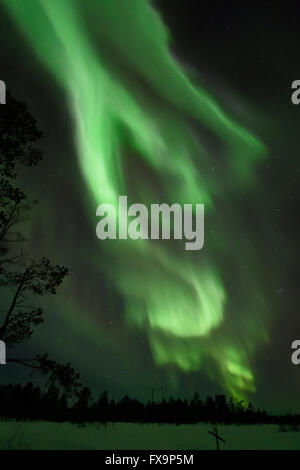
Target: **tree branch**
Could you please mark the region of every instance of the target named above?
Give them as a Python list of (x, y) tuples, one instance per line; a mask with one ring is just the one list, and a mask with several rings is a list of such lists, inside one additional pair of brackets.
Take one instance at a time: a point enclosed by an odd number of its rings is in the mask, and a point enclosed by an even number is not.
[(28, 269), (25, 269), (19, 285), (16, 291), (10, 307), (7, 314), (3, 324), (1, 328), (0, 329), (0, 338), (2, 338), (8, 326), (10, 317), (15, 307), (18, 297), (19, 293), (20, 293), (26, 278), (27, 270)]

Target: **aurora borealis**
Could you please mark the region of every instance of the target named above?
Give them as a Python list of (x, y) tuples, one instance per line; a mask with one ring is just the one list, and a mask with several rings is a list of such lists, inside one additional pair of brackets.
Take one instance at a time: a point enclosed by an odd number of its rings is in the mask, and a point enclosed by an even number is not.
[[(61, 357), (67, 356), (94, 385), (106, 383), (104, 377), (111, 377), (108, 386), (120, 390), (140, 391), (162, 383), (173, 393), (192, 393), (200, 381), (204, 390), (218, 387), (239, 400), (255, 396), (264, 397), (264, 376), (269, 376), (259, 357), (273, 356), (269, 369), (271, 384), (276, 384), (276, 365), (283, 359), (289, 368), (289, 342), (280, 350), (280, 319), (285, 317), (286, 331), (296, 335), (296, 323), (292, 268), (296, 244), (284, 219), (274, 222), (271, 211), (283, 213), (283, 205), (294, 204), (296, 187), (277, 166), (276, 180), (263, 173), (277, 165), (276, 155), (290, 146), (290, 162), (295, 162), (295, 139), (286, 140), (292, 126), (285, 133), (266, 100), (253, 102), (233, 85), (219, 84), (202, 71), (205, 56), (199, 48), (200, 64), (182, 61), (171, 48), (174, 32), (166, 24), (158, 5), (146, 0), (25, 0), (2, 0), (1, 6), (19, 36), (15, 39), (25, 56), (33, 65), (27, 75), (39, 73), (38, 90), (44, 105), (36, 104), (37, 119), (45, 134), (44, 163), (24, 179), (41, 201), (31, 225), (32, 249), (70, 267), (71, 274), (57, 297), (49, 302), (49, 326), (40, 333), (34, 345), (46, 343)], [(97, 205), (104, 203), (117, 205), (118, 197), (125, 193), (131, 203), (205, 204), (205, 243), (203, 251), (188, 252), (181, 247), (184, 241), (126, 240), (98, 241), (95, 234)], [(34, 90), (27, 85), (24, 100), (34, 101)], [(286, 80), (287, 108), (296, 113), (288, 101), (290, 80)], [(285, 401), (274, 397), (275, 406), (287, 406)], [(39, 174), (48, 178), (47, 184), (37, 179)], [(275, 249), (283, 251), (274, 263)], [(285, 285), (284, 295), (277, 295)], [(299, 372), (293, 383), (299, 383)]]

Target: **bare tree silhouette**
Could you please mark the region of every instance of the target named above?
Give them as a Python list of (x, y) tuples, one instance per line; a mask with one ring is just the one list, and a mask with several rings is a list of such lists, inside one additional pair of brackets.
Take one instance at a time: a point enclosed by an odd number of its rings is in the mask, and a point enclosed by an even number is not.
[[(45, 257), (37, 260), (30, 257), (26, 250), (26, 238), (23, 232), (24, 224), (30, 216), (31, 209), (38, 201), (32, 200), (18, 187), (18, 171), (21, 166), (29, 166), (36, 165), (42, 158), (42, 153), (38, 147), (42, 134), (37, 128), (36, 122), (29, 112), (26, 104), (15, 100), (8, 92), (6, 105), (0, 106), (0, 289), (6, 293), (6, 298), (11, 297), (7, 305), (1, 306), (0, 317), (0, 340), (4, 341), (9, 348), (17, 343), (22, 343), (31, 337), (36, 326), (43, 322), (43, 309), (39, 306), (34, 305), (35, 297), (50, 294), (55, 295), (58, 287), (68, 273), (68, 269), (63, 266), (53, 264)], [(50, 384), (57, 382), (64, 390), (77, 391), (81, 388), (79, 376), (69, 364), (61, 364), (49, 358), (47, 354), (40, 354), (32, 358), (25, 359), (8, 357), (6, 362), (14, 362), (46, 375)]]

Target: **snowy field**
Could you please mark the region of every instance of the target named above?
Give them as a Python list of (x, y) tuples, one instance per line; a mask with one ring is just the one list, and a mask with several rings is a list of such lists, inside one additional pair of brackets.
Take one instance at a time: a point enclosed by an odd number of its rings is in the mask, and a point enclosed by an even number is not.
[[(63, 449), (75, 450), (84, 449), (98, 450), (102, 449), (113, 450), (139, 449), (144, 450), (168, 449), (173, 450), (202, 450), (215, 449), (215, 440), (208, 432), (212, 427), (206, 424), (188, 425), (146, 424), (148, 425), (120, 423), (109, 423), (105, 425), (88, 425), (80, 427), (66, 423), (61, 424), (41, 422), (28, 422), (0, 421), (0, 449), (50, 450)], [(221, 449), (235, 450), (258, 449), (278, 450), (285, 449), (300, 449), (300, 432), (280, 432), (278, 425), (236, 426), (231, 426), (220, 425), (217, 432), (226, 440), (226, 444), (220, 444)]]

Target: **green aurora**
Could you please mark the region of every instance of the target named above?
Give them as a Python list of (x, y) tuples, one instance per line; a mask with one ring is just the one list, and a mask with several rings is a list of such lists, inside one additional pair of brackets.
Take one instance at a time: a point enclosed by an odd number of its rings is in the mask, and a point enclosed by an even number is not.
[[(96, 207), (103, 202), (114, 204), (117, 209), (119, 195), (126, 194), (130, 202), (140, 202), (148, 205), (155, 202), (205, 203), (205, 248), (198, 252), (185, 252), (182, 243), (145, 240), (99, 242), (107, 252), (106, 273), (123, 297), (126, 318), (129, 325), (146, 331), (155, 364), (164, 367), (172, 364), (184, 372), (197, 371), (204, 372), (237, 399), (247, 398), (249, 392), (255, 392), (255, 376), (251, 363), (254, 355), (261, 344), (268, 340), (266, 302), (259, 284), (259, 261), (250, 240), (236, 235), (237, 227), (243, 226), (243, 217), (233, 203), (241, 190), (254, 190), (259, 183), (256, 168), (266, 157), (266, 147), (249, 131), (234, 119), (203, 86), (195, 82), (173, 56), (169, 47), (169, 32), (149, 0), (132, 0), (128, 2), (117, 0), (5, 0), (4, 4), (30, 43), (37, 57), (65, 93), (73, 119), (74, 137), (80, 169), (86, 184), (84, 202), (89, 213), (91, 231), (96, 227)], [(227, 288), (231, 281), (237, 285), (238, 295), (232, 296)], [(222, 169), (223, 178), (217, 179), (213, 170), (215, 164)], [(226, 221), (227, 204), (231, 206), (230, 219)], [(246, 286), (242, 279), (245, 268), (248, 272)], [(239, 260), (239, 253), (243, 253), (243, 267)], [(233, 238), (239, 245), (233, 250)], [(230, 258), (233, 270), (226, 264)], [(232, 272), (232, 279), (228, 281), (228, 272)]]

